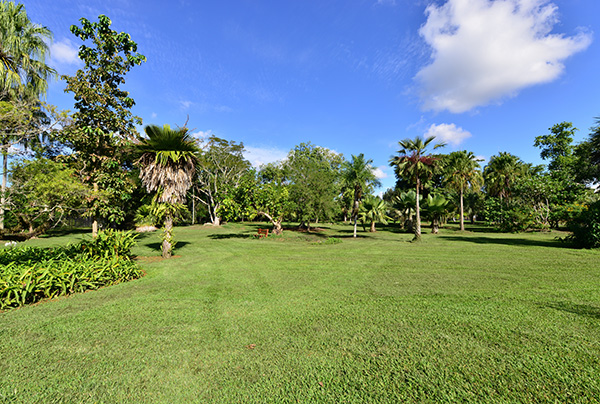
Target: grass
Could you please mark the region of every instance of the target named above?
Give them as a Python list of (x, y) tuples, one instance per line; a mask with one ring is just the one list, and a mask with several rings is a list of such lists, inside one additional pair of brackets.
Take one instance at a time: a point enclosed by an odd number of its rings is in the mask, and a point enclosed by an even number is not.
[[(450, 226), (437, 236), (425, 235), (422, 243), (410, 243), (411, 235), (396, 232), (392, 225), (374, 234), (362, 233), (353, 240), (351, 226), (324, 226), (324, 231), (309, 233), (287, 231), (280, 237), (253, 239), (259, 224), (231, 224), (218, 228), (195, 226), (176, 229), (175, 237), (180, 241), (174, 260), (160, 260), (157, 234), (143, 234), (135, 251), (148, 275), (140, 280), (6, 312), (0, 314), (0, 402), (47, 403), (175, 403), (349, 403), (560, 402), (587, 403), (600, 402), (600, 251), (569, 249), (554, 239), (558, 233), (501, 234), (477, 226), (462, 234)], [(54, 245), (78, 240), (79, 233), (30, 241), (36, 245)]]

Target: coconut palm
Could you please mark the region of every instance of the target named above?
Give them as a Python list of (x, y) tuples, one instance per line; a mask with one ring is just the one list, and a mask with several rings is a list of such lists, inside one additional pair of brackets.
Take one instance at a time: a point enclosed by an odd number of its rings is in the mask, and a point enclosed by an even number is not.
[[(416, 185), (416, 221), (414, 241), (420, 241), (421, 237), (421, 221), (420, 216), (419, 193), (423, 186), (423, 182), (432, 177), (434, 170), (438, 163), (438, 159), (427, 152), (427, 148), (433, 141), (436, 137), (432, 136), (424, 139), (418, 136), (414, 139), (405, 139), (399, 142), (400, 149), (397, 156), (393, 156), (390, 160), (390, 165), (396, 168), (396, 173), (397, 177), (406, 179)], [(435, 144), (434, 149), (445, 146), (444, 144)]]
[(457, 191), (459, 195), (460, 230), (464, 232), (464, 193), (469, 188), (477, 191), (483, 184), (483, 179), (480, 170), (479, 159), (471, 152), (466, 150), (453, 152), (444, 157), (444, 175), (446, 184)]
[(345, 187), (351, 189), (353, 193), (353, 206), (351, 216), (354, 223), (353, 237), (357, 237), (357, 218), (359, 214), (359, 206), (364, 191), (369, 190), (373, 187), (380, 186), (380, 182), (377, 178), (372, 167), (373, 160), (371, 159), (365, 160), (364, 154), (360, 153), (358, 156), (352, 155), (351, 161), (345, 161), (342, 167)]
[(154, 125), (149, 125), (144, 128), (147, 138), (142, 140), (136, 147), (141, 156), (138, 161), (140, 168), (140, 177), (148, 192), (156, 192), (155, 201), (158, 211), (164, 218), (164, 232), (162, 244), (162, 258), (170, 258), (173, 246), (172, 236), (173, 224), (173, 217), (179, 206), (185, 202), (185, 195), (191, 186), (197, 159), (196, 154), (200, 151), (186, 127), (174, 130), (167, 125), (161, 127)]
[(46, 58), (49, 54), (48, 42), (52, 39), (52, 33), (48, 28), (32, 23), (29, 19), (23, 5), (12, 2), (2, 1), (0, 5), (0, 81), (3, 101), (8, 97), (24, 96), (37, 97), (41, 94), (45, 94), (48, 86), (47, 81), (56, 75), (56, 71), (45, 63)]
[[(52, 38), (51, 32), (46, 28), (32, 23), (29, 19), (22, 4), (16, 4), (12, 2), (0, 1), (0, 101), (7, 104), (4, 109), (13, 109), (15, 102), (28, 104), (36, 103), (39, 96), (46, 93), (48, 79), (57, 73), (45, 63), (46, 55), (50, 52), (46, 41)], [(9, 145), (20, 142), (20, 137), (8, 122), (3, 122), (3, 129), (0, 133), (0, 151), (3, 161), (2, 169), (3, 173), (0, 200), (0, 229), (4, 229), (4, 219), (5, 197), (7, 186), (8, 165), (7, 161)]]
[(380, 198), (372, 195), (367, 195), (362, 202), (359, 209), (359, 216), (364, 227), (364, 223), (370, 223), (370, 232), (376, 232), (375, 225), (378, 222), (385, 224), (390, 219), (387, 215), (388, 206), (386, 202)]

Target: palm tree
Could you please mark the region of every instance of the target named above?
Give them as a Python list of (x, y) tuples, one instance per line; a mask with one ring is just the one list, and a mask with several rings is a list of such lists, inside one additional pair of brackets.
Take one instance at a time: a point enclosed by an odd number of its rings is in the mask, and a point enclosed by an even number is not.
[(489, 162), (484, 169), (485, 188), (488, 195), (499, 197), (501, 201), (505, 198), (510, 198), (511, 194), (511, 188), (517, 178), (526, 173), (527, 169), (526, 165), (517, 157), (507, 152), (501, 152), (496, 156), (492, 156)]
[[(419, 192), (423, 185), (423, 181), (429, 179), (433, 174), (434, 169), (439, 159), (427, 152), (427, 148), (433, 141), (436, 137), (432, 136), (424, 139), (418, 136), (414, 139), (405, 139), (399, 142), (400, 149), (397, 156), (393, 156), (390, 160), (390, 165), (396, 168), (396, 174), (398, 178), (404, 178), (410, 181), (416, 185), (416, 221), (414, 241), (420, 241), (421, 237), (421, 225), (419, 199)], [(434, 149), (445, 146), (445, 144), (435, 144)]]
[(360, 153), (358, 156), (352, 155), (351, 161), (345, 161), (342, 168), (345, 187), (351, 189), (354, 195), (353, 202), (353, 206), (351, 215), (354, 225), (353, 237), (357, 237), (357, 218), (359, 214), (359, 206), (364, 191), (369, 190), (373, 187), (376, 187), (381, 185), (375, 174), (372, 166), (373, 160), (371, 159), (365, 160), (364, 154)]
[[(400, 195), (394, 197), (393, 202), (393, 206), (399, 214), (401, 218), (403, 226), (410, 231), (414, 231), (414, 226), (413, 215), (416, 209), (416, 192), (413, 190), (409, 190), (401, 193)], [(419, 197), (420, 202), (422, 199), (422, 194)]]
[(359, 211), (359, 215), (362, 223), (370, 222), (370, 232), (376, 232), (375, 226), (376, 222), (387, 224), (387, 220), (390, 219), (386, 214), (388, 209), (387, 203), (380, 198), (372, 195), (367, 195), (362, 202)]
[(459, 192), (460, 231), (464, 231), (464, 193), (466, 189), (471, 188), (476, 190), (483, 185), (483, 178), (479, 170), (480, 166), (478, 162), (483, 160), (476, 158), (472, 152), (464, 150), (451, 153), (444, 158), (444, 170), (445, 182), (452, 188)]
[(148, 125), (144, 129), (148, 139), (143, 139), (135, 147), (141, 155), (138, 161), (140, 168), (140, 178), (149, 193), (156, 191), (155, 202), (158, 210), (164, 217), (164, 232), (162, 244), (162, 258), (170, 258), (174, 244), (172, 240), (173, 220), (174, 214), (185, 201), (185, 195), (191, 186), (199, 149), (186, 128), (172, 129), (167, 125), (161, 127), (154, 125)]
[[(52, 35), (48, 28), (33, 24), (29, 19), (22, 4), (17, 5), (12, 2), (0, 1), (0, 101), (10, 104), (17, 102), (29, 105), (39, 103), (38, 97), (46, 93), (48, 79), (56, 75), (56, 71), (45, 63), (45, 58), (49, 52), (49, 48), (45, 40), (51, 40)], [(0, 230), (4, 228), (4, 211), (6, 202), (5, 198), (8, 178), (8, 149), (11, 144), (18, 143), (20, 138), (19, 134), (5, 122), (0, 133), (0, 150), (3, 162), (2, 169), (3, 173), (0, 200)]]
[(450, 201), (446, 199), (443, 195), (439, 194), (434, 195), (429, 193), (427, 200), (426, 210), (427, 214), (431, 217), (431, 226), (433, 234), (438, 234), (441, 220), (443, 219), (448, 212), (448, 209), (450, 205)]
[(11, 2), (1, 1), (0, 6), (0, 83), (2, 91), (2, 99), (6, 101), (6, 97), (27, 96), (32, 96), (36, 98), (41, 94), (45, 94), (48, 86), (48, 80), (56, 75), (56, 71), (46, 64), (45, 60), (49, 53), (48, 41), (52, 40), (52, 33), (48, 28), (32, 23), (29, 19), (23, 5)]

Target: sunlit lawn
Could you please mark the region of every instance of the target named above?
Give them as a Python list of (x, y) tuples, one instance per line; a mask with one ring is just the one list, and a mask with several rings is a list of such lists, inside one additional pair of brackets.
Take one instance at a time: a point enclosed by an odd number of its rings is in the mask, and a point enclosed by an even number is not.
[[(570, 249), (554, 239), (559, 233), (502, 234), (475, 227), (463, 234), (451, 227), (437, 236), (426, 234), (422, 243), (410, 243), (411, 236), (394, 230), (393, 226), (374, 234), (364, 233), (352, 240), (350, 226), (321, 225), (325, 231), (313, 233), (286, 231), (282, 237), (254, 240), (258, 224), (228, 225), (220, 228), (197, 226), (175, 229), (179, 247), (173, 260), (159, 260), (157, 234), (143, 234), (135, 251), (148, 275), (137, 281), (0, 313), (0, 402), (49, 403), (188, 403), (271, 403), (553, 402), (598, 402), (600, 397), (600, 252)], [(54, 245), (79, 240), (81, 233), (30, 241), (37, 245)]]

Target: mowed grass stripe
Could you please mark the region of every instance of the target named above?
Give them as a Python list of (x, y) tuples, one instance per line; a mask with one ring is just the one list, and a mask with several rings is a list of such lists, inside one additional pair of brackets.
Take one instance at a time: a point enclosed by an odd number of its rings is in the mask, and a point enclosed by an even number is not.
[[(229, 225), (217, 229), (198, 226), (177, 229), (175, 235), (183, 246), (174, 253), (181, 256), (168, 261), (141, 259), (148, 276), (136, 281), (1, 314), (0, 347), (0, 399), (21, 402), (276, 402), (379, 402), (596, 402), (600, 394), (600, 305), (598, 251), (569, 250), (554, 240), (555, 234), (499, 234), (480, 231), (462, 234), (448, 229), (438, 237), (426, 235), (422, 244), (410, 244), (410, 235), (385, 230), (356, 239), (348, 238), (350, 226), (330, 226), (319, 234), (285, 231), (283, 238), (253, 239), (258, 224)], [(135, 251), (140, 256), (156, 256), (157, 235), (145, 235)], [(338, 237), (342, 243), (323, 244), (327, 237)], [(57, 242), (56, 238), (35, 243)]]

